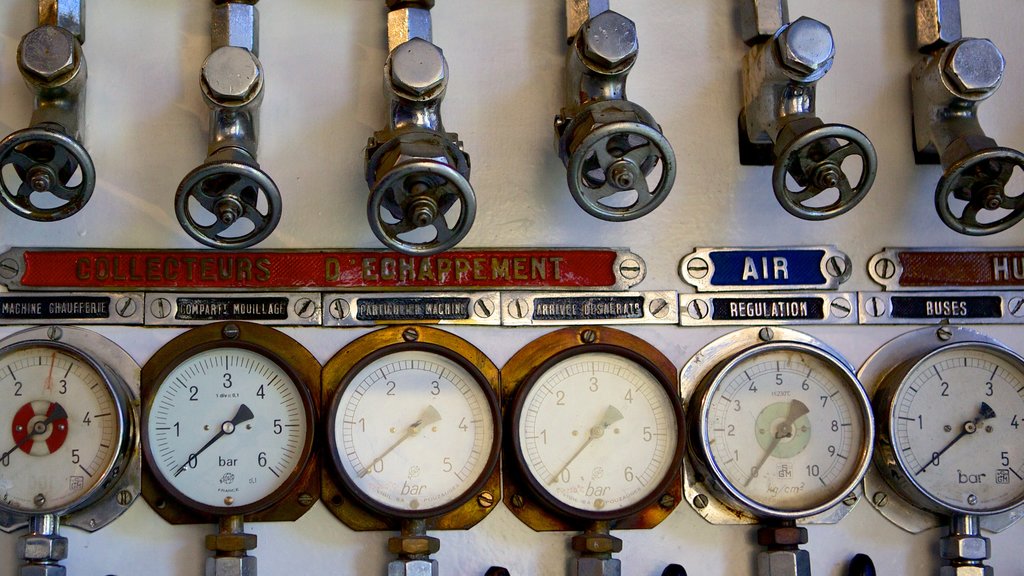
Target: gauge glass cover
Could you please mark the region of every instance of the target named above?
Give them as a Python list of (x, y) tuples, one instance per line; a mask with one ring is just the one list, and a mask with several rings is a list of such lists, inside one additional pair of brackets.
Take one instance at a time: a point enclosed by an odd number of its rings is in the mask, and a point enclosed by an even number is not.
[(889, 426), (895, 455), (906, 476), (926, 496), (944, 508), (970, 514), (998, 513), (1024, 503), (1024, 359), (991, 344), (967, 342), (942, 347), (919, 360), (901, 381), (892, 401)]
[(663, 384), (651, 371), (634, 361), (617, 354), (606, 352), (585, 352), (571, 355), (556, 362), (530, 381), (515, 424), (521, 459), (535, 486), (556, 503), (583, 514), (609, 514), (643, 505), (673, 471), (673, 462), (679, 440), (675, 408)]
[(178, 497), (191, 506), (226, 513), (245, 508), (258, 508), (282, 490), (302, 465), (309, 422), (303, 394), (287, 371), (266, 356), (248, 349), (233, 347), (218, 347), (194, 354), (170, 369), (154, 392), (146, 429), (152, 467)]
[(0, 439), (0, 506), (19, 513), (41, 514), (69, 510), (90, 497), (106, 479), (118, 454), (123, 429), (122, 415), (111, 387), (94, 365), (76, 352), (59, 346), (31, 344), (13, 347), (0, 355)]
[(482, 481), (496, 455), (496, 404), (484, 390), (490, 386), (453, 359), (433, 351), (408, 349), (383, 354), (361, 365), (341, 388), (333, 407), (329, 435), (334, 461), (349, 485), (374, 507), (403, 515), (431, 516), (440, 511), (461, 504), (465, 496)]
[(708, 390), (701, 416), (702, 445), (713, 471), (730, 494), (756, 513), (770, 515), (810, 515), (831, 507), (854, 487), (866, 469), (870, 426), (867, 398), (853, 374), (836, 359), (813, 347), (794, 343), (763, 344), (740, 354), (720, 370)]

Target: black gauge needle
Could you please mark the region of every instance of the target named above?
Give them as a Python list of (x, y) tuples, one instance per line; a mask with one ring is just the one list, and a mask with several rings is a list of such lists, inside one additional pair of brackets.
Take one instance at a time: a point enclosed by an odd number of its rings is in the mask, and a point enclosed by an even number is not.
[(53, 403), (53, 408), (49, 416), (44, 420), (35, 424), (30, 432), (12, 448), (0, 456), (0, 461), (6, 461), (12, 453), (19, 449), (25, 444), (37, 436), (44, 434), (51, 424), (57, 420), (63, 419), (67, 419), (67, 413), (59, 403)]
[(232, 434), (237, 426), (242, 423), (253, 419), (254, 415), (250, 409), (243, 403), (239, 408), (235, 416), (229, 421), (224, 422), (216, 435), (212, 438), (201, 448), (190, 456), (186, 461), (174, 474), (175, 477), (179, 476), (187, 467), (192, 459), (196, 458), (223, 436)]
[(943, 448), (934, 454), (932, 458), (915, 474), (915, 476), (924, 472), (929, 466), (938, 461), (941, 456), (963, 438), (976, 432), (978, 424), (982, 422), (996, 417), (994, 410), (986, 403), (982, 401), (978, 414), (973, 420), (965, 422), (959, 434), (954, 438)]
[(809, 413), (809, 409), (802, 401), (792, 399), (786, 419), (779, 425), (775, 432), (773, 440), (765, 450), (764, 455), (758, 463), (752, 470), (751, 475), (743, 486), (748, 486), (759, 474), (761, 469), (782, 440), (793, 436), (793, 424), (800, 418)]

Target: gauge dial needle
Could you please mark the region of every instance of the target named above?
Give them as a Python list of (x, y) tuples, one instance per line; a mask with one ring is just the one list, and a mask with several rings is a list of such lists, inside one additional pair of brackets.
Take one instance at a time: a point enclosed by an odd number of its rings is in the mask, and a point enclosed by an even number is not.
[(380, 462), (389, 454), (408, 439), (418, 434), (422, 428), (434, 424), (442, 419), (440, 413), (432, 406), (428, 406), (423, 412), (417, 420), (410, 425), (399, 439), (398, 439), (359, 473), (357, 477), (362, 478), (369, 474), (372, 470), (373, 466)]
[(793, 436), (793, 424), (800, 418), (809, 413), (809, 408), (803, 403), (798, 400), (792, 400), (789, 407), (789, 411), (786, 418), (778, 427), (775, 432), (773, 440), (765, 450), (764, 454), (761, 459), (753, 469), (750, 476), (743, 486), (747, 486), (759, 475), (760, 471), (763, 466), (782, 440)]
[(175, 478), (183, 472), (185, 471), (193, 457), (197, 457), (222, 437), (233, 433), (238, 425), (254, 418), (252, 411), (243, 403), (239, 408), (235, 416), (230, 420), (223, 423), (220, 428), (217, 434), (212, 438), (201, 448), (190, 456), (186, 461), (174, 474)]
[(44, 420), (35, 424), (26, 436), (19, 441), (15, 446), (0, 456), (0, 461), (6, 461), (10, 455), (35, 437), (44, 434), (51, 424), (57, 420), (64, 419), (68, 417), (66, 412), (60, 404), (54, 403), (53, 408), (49, 416)]
[(621, 420), (625, 417), (618, 409), (613, 406), (609, 406), (599, 423), (590, 429), (588, 437), (585, 441), (570, 458), (566, 464), (555, 473), (549, 482), (549, 484), (557, 483), (559, 477), (594, 440), (603, 436), (606, 429), (616, 422)]
[(986, 403), (982, 401), (978, 413), (973, 420), (965, 422), (959, 434), (955, 437), (943, 448), (934, 455), (914, 476), (923, 473), (929, 466), (938, 461), (941, 456), (963, 438), (976, 432), (978, 424), (982, 422), (996, 417), (994, 410)]

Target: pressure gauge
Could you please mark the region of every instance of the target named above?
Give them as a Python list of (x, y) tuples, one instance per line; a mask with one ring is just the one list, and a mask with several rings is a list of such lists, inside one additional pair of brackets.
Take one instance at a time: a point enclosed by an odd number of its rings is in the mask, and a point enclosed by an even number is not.
[(761, 519), (797, 519), (816, 515), (833, 507), (853, 492), (868, 468), (874, 427), (868, 399), (851, 368), (838, 355), (806, 336), (791, 330), (775, 329), (739, 331), (711, 344), (684, 368), (683, 377), (697, 383), (689, 402), (694, 440), (692, 447), (695, 466), (709, 479), (708, 486), (726, 504)]
[(605, 328), (564, 329), (541, 338), (517, 353), (503, 370), (503, 381), (509, 388), (511, 403), (508, 425), (512, 454), (525, 487), (557, 516), (591, 521), (620, 519), (637, 514), (677, 486), (683, 445), (681, 407), (676, 393), (675, 370), (667, 359), (650, 345), (623, 332)]
[(887, 420), (879, 435), (879, 448), (876, 460), (890, 484), (918, 507), (940, 514), (996, 515), (1024, 505), (1024, 359), (996, 342), (970, 330), (946, 328), (946, 341), (938, 340), (935, 329), (927, 329), (906, 335), (887, 345), (878, 352), (887, 355), (900, 352), (900, 359), (889, 359), (889, 370), (880, 380), (880, 386), (875, 396), (876, 413)]
[[(497, 496), (496, 484), (486, 497), (479, 498), (496, 469), (500, 444), (499, 412), (496, 391), (498, 370), (480, 351), (453, 335), (435, 329), (397, 327), (374, 332), (345, 347), (325, 366), (325, 394), (329, 394), (326, 428), (333, 475), (364, 508), (386, 519), (436, 519), (469, 503), (471, 508), (486, 512)], [(345, 521), (347, 513), (336, 511)]]
[(291, 505), (295, 491), (306, 494), (301, 507), (311, 506), (316, 491), (314, 483), (310, 485), (315, 420), (319, 365), (306, 349), (279, 331), (253, 324), (227, 323), (203, 327), (183, 334), (162, 348), (143, 369), (143, 431), (147, 468), (158, 490), (146, 496), (160, 510), (170, 499), (191, 512), (211, 516), (249, 515), (264, 512), (287, 499)]
[(0, 430), (3, 434), (0, 449), (0, 525), (7, 529), (18, 528), (30, 517), (43, 515), (64, 516), (93, 507), (87, 521), (69, 520), (65, 522), (92, 531), (108, 523), (125, 510), (139, 493), (137, 419), (134, 402), (139, 368), (125, 352), (98, 334), (70, 327), (50, 327), (27, 330), (0, 341)]

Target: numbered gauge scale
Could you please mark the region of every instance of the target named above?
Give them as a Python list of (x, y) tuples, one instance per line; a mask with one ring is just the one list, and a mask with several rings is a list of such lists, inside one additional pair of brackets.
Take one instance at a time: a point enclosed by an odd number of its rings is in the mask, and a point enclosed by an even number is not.
[[(389, 548), (400, 556), (393, 564), (402, 565), (415, 561), (415, 549), (436, 553), (440, 541), (426, 535), (426, 530), (467, 529), (489, 513), (500, 496), (499, 458), (501, 438), (497, 368), (483, 353), (464, 340), (447, 332), (427, 327), (396, 327), (377, 330), (350, 343), (325, 365), (323, 376), (328, 469), (323, 472), (323, 501), (340, 520), (354, 530), (402, 530), (403, 536), (392, 539)], [(437, 572), (436, 561), (427, 560)]]
[(164, 519), (174, 524), (220, 522), (222, 535), (241, 535), (244, 539), (226, 537), (213, 541), (214, 558), (208, 560), (220, 569), (236, 564), (255, 573), (255, 559), (244, 554), (255, 547), (255, 537), (242, 534), (244, 521), (295, 521), (311, 507), (318, 495), (318, 471), (314, 448), (320, 365), (306, 349), (280, 331), (254, 324), (238, 322), (213, 324), (183, 333), (159, 350), (142, 371), (144, 473), (143, 496)]
[(686, 466), (686, 496), (692, 507), (712, 524), (763, 524), (757, 540), (768, 549), (759, 556), (759, 564), (771, 563), (773, 555), (789, 555), (788, 564), (810, 568), (806, 551), (785, 548), (806, 542), (806, 530), (795, 526), (797, 520), (806, 523), (834, 523), (842, 519), (859, 499), (859, 484), (869, 465), (874, 431), (869, 401), (852, 368), (838, 354), (808, 335), (784, 328), (754, 328), (731, 333), (708, 345), (690, 360), (681, 372), (681, 392), (687, 403), (691, 434), (691, 451)]
[(28, 526), (32, 538), (49, 540), (50, 553), (46, 558), (24, 557), (28, 566), (56, 564), (67, 557), (67, 540), (58, 534), (61, 522), (91, 532), (104, 527), (126, 511), (140, 492), (140, 468), (137, 417), (139, 367), (126, 352), (101, 335), (74, 327), (36, 327), (0, 340), (0, 430), (3, 434), (0, 456), (0, 528), (9, 532)]
[[(923, 329), (902, 335), (883, 346), (866, 362), (860, 373), (864, 383), (877, 385), (873, 399), (876, 415), (880, 423), (875, 459), (876, 470), (865, 479), (866, 490), (876, 508), (890, 520), (911, 533), (948, 523), (951, 532), (944, 540), (975, 540), (983, 556), (966, 557), (955, 554), (943, 556), (954, 566), (969, 562), (979, 566), (988, 556), (988, 540), (980, 535), (981, 528), (996, 532), (1006, 529), (1024, 514), (1024, 358), (983, 334), (964, 328)], [(944, 546), (950, 551), (967, 548)]]
[(583, 530), (587, 535), (572, 540), (578, 563), (620, 561), (606, 558), (608, 552), (621, 551), (621, 540), (610, 535), (611, 528), (652, 528), (665, 518), (681, 498), (680, 467), (684, 443), (682, 410), (676, 391), (675, 368), (667, 358), (649, 344), (629, 334), (607, 327), (566, 328), (546, 335), (517, 352), (501, 371), (506, 411), (506, 503), (519, 519), (536, 531)]

